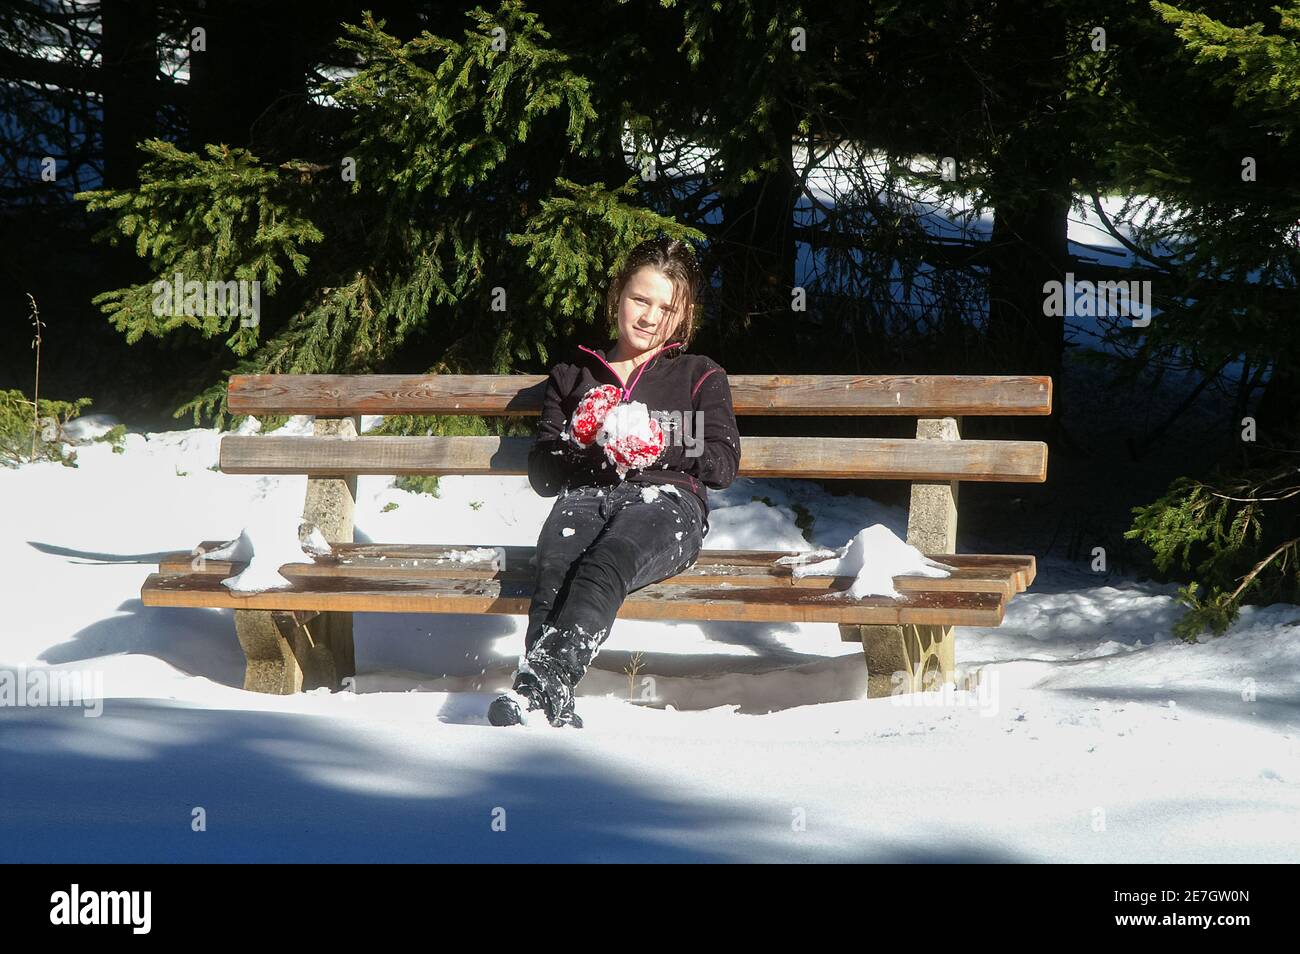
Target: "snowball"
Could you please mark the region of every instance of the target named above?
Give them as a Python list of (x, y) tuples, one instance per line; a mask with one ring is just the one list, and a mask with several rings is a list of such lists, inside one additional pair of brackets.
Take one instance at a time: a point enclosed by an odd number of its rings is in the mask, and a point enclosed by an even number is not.
[(647, 406), (640, 402), (626, 402), (613, 407), (606, 416), (596, 437), (596, 441), (605, 451), (605, 455), (614, 465), (620, 479), (624, 478), (628, 470), (647, 466), (659, 457), (664, 447), (664, 436), (658, 421), (650, 417)]
[[(777, 562), (794, 563), (793, 574), (796, 579), (806, 576), (854, 576), (854, 582), (846, 594), (855, 599), (881, 594), (898, 600), (901, 596), (893, 586), (892, 577), (901, 575), (935, 577), (946, 577), (955, 569), (925, 556), (916, 548), (899, 539), (887, 526), (878, 523), (859, 531), (846, 545), (834, 551), (820, 550), (790, 558), (783, 558)], [(822, 555), (830, 555), (829, 559), (812, 562), (802, 562)]]
[(570, 527), (564, 527), (561, 532), (563, 537), (567, 537), (572, 536), (576, 532), (574, 528)]
[(595, 440), (602, 446), (629, 436), (635, 436), (648, 440), (651, 436), (649, 411), (643, 402), (625, 402), (612, 408), (606, 416)]
[(655, 486), (646, 486), (641, 489), (641, 500), (646, 503), (651, 503), (657, 500), (661, 490)]

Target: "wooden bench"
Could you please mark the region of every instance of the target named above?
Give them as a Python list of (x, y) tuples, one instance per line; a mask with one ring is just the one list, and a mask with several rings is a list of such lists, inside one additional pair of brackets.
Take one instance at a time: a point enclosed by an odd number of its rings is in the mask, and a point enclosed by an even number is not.
[[(314, 436), (224, 436), (219, 468), (229, 474), (304, 474), (308, 476), (304, 519), (320, 527), (334, 552), (312, 564), (290, 564), (281, 570), (293, 587), (240, 596), (220, 583), (243, 565), (200, 558), (221, 544), (215, 540), (167, 557), (141, 588), (145, 606), (230, 607), (247, 661), (245, 689), (284, 694), (324, 686), (336, 688), (355, 673), (351, 613), (394, 612), (526, 614), (530, 596), (532, 547), (505, 547), (504, 569), (492, 558), (466, 564), (449, 553), (491, 545), (489, 541), (464, 541), (456, 546), (359, 544), (352, 542), (357, 475), (525, 475), (531, 438), (360, 436), (360, 415), (538, 415), (547, 378), (535, 375), (269, 375), (231, 377), (227, 403), (233, 413), (315, 415)], [(918, 418), (915, 439), (742, 436), (741, 476), (780, 478), (884, 478), (912, 481), (907, 542), (957, 570), (947, 578), (896, 576), (895, 586), (905, 598), (848, 599), (833, 592), (849, 587), (850, 578), (793, 577), (790, 567), (774, 562), (793, 551), (704, 551), (690, 570), (631, 594), (618, 615), (638, 619), (838, 623), (844, 639), (861, 643), (867, 660), (869, 697), (920, 689), (954, 674), (954, 626), (996, 627), (1010, 598), (1029, 587), (1037, 570), (1033, 555), (956, 555), (958, 485), (962, 481), (1044, 482), (1047, 446), (1035, 441), (959, 439), (960, 417), (979, 415), (1038, 415), (1051, 413), (1051, 378), (1034, 376), (730, 376), (736, 415), (905, 416)]]

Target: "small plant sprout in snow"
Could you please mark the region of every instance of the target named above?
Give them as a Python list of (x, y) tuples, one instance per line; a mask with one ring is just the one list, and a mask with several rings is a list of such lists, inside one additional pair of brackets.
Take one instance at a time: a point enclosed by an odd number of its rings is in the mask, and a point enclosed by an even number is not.
[(643, 667), (644, 657), (643, 652), (638, 650), (632, 654), (631, 660), (624, 670), (629, 680), (629, 702), (634, 702), (635, 681), (637, 675)]
[(39, 419), (39, 390), (40, 352), (42, 340), (41, 329), (45, 326), (40, 317), (38, 307), (33, 295), (29, 292), (27, 296), (31, 304), (31, 312), (30, 316), (34, 329), (34, 337), (31, 345), (35, 352), (35, 379), (33, 395), (33, 432), (31, 458), (35, 460), (37, 453), (37, 444), (41, 430)]

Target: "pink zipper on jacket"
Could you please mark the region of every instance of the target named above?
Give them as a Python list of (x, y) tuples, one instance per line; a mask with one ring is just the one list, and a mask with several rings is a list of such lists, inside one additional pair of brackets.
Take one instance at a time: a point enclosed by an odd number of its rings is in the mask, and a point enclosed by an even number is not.
[(682, 346), (682, 342), (673, 342), (663, 346), (655, 351), (652, 356), (639, 366), (629, 388), (622, 377), (602, 355), (592, 349), (579, 345), (579, 349), (593, 355), (607, 367), (620, 383), (622, 395), (621, 401), (628, 400), (640, 377), (644, 370), (659, 353), (670, 348)]
[[(637, 373), (632, 379), (632, 387), (629, 387), (623, 380), (623, 376), (614, 370), (614, 365), (609, 364), (598, 351), (591, 351), (591, 348), (584, 346), (584, 344), (578, 344), (578, 348), (586, 353), (595, 357), (616, 377), (623, 392), (623, 400), (626, 400), (632, 396), (632, 388), (637, 386), (637, 381), (641, 381), (641, 374), (660, 351), (666, 351), (670, 348), (681, 348), (681, 342), (674, 342), (666, 344), (652, 355), (650, 355), (650, 361), (643, 361), (640, 368), (637, 368)], [(699, 492), (699, 485), (689, 473), (681, 475), (690, 481), (690, 487), (698, 496)]]

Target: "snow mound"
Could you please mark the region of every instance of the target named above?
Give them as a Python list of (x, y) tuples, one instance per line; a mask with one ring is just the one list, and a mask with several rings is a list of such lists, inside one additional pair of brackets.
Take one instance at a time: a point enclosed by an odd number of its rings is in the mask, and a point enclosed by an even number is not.
[(88, 442), (103, 437), (115, 426), (121, 423), (119, 419), (111, 415), (102, 413), (95, 413), (82, 416), (71, 421), (63, 427), (64, 435), (75, 442)]
[[(274, 430), (274, 436), (280, 437), (289, 436), (313, 436), (315, 416), (311, 415), (295, 415), (289, 417), (287, 421), (280, 427)], [(249, 414), (232, 433), (242, 436), (251, 436), (260, 434), (263, 429), (262, 422), (255, 416)]]
[[(935, 577), (949, 576), (954, 568), (928, 558), (917, 549), (901, 540), (887, 526), (878, 523), (859, 531), (846, 545), (836, 550), (822, 549), (793, 557), (782, 558), (779, 563), (793, 564), (793, 575), (797, 578), (808, 576), (854, 576), (854, 582), (846, 594), (853, 599), (879, 595), (897, 599), (902, 597), (893, 586), (893, 577), (900, 575)], [(830, 559), (815, 559), (825, 556)]]
[(303, 545), (304, 550), (315, 555), (327, 556), (332, 553), (332, 546), (325, 538), (321, 530), (317, 527), (313, 527)]
[[(214, 551), (204, 554), (204, 559), (227, 560), (234, 562), (247, 562), (246, 568), (240, 573), (221, 582), (233, 592), (252, 593), (292, 586), (291, 582), (279, 573), (281, 567), (288, 564), (314, 563), (314, 558), (299, 539), (300, 516), (266, 507), (254, 512), (252, 521), (245, 525), (237, 539)], [(323, 545), (324, 552), (329, 552), (329, 545), (316, 528), (307, 545), (318, 553)]]

